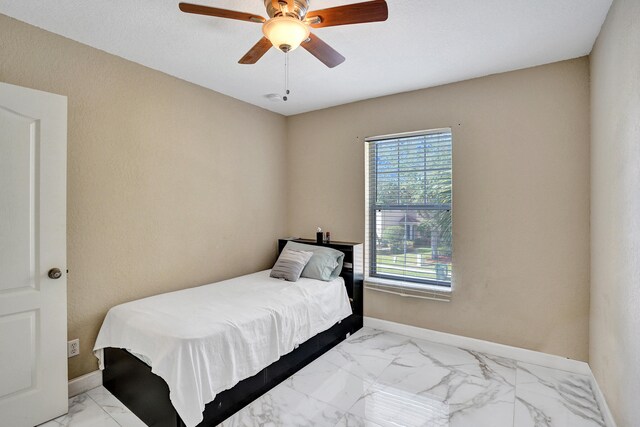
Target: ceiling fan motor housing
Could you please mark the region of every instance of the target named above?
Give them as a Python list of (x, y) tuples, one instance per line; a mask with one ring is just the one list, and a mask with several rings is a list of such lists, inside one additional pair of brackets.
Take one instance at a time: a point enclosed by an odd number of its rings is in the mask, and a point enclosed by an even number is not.
[[(272, 18), (278, 16), (283, 16), (283, 11), (286, 11), (286, 16), (294, 17), (298, 19), (304, 19), (309, 9), (309, 0), (264, 0), (266, 10), (269, 17)], [(288, 6), (289, 3), (293, 3), (292, 11)]]

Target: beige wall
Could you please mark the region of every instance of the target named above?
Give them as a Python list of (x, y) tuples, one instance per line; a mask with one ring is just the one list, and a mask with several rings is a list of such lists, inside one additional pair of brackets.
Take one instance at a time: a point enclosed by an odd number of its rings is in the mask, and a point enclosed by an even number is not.
[(68, 284), (69, 338), (81, 338), (81, 356), (69, 360), (70, 378), (95, 370), (97, 363), (91, 352), (98, 329), (108, 308), (122, 302), (163, 292), (206, 283), (269, 267), (275, 255), (276, 239), (286, 232), (285, 149), (285, 118), (133, 63), (0, 15), (0, 81), (68, 96)]
[(364, 136), (451, 126), (454, 134), (454, 196), (455, 294), (451, 303), (407, 299), (370, 292), (366, 294), (366, 315), (587, 360), (589, 293), (589, 61), (585, 58), (317, 111), (288, 119), (0, 15), (0, 81), (66, 95), (69, 99), (68, 204), (69, 338), (81, 338), (81, 357), (70, 359), (70, 379), (97, 368), (90, 350), (106, 309), (120, 302), (226, 278), (268, 267), (273, 260), (276, 238), (286, 233), (310, 237), (318, 224), (331, 231), (334, 240), (364, 240)]
[(615, 0), (596, 43), (591, 60), (592, 79), (591, 88), (592, 113), (591, 176), (591, 289), (590, 364), (619, 426), (637, 426), (640, 421), (640, 407), (637, 402), (640, 397), (640, 49), (640, 3), (636, 0)]
[(587, 58), (573, 60), (449, 85), (350, 104), (288, 118), (289, 214), (289, 234), (311, 237), (319, 224), (331, 232), (334, 239), (364, 241), (364, 137), (369, 136), (451, 126), (454, 140), (454, 268), (455, 292), (451, 303), (446, 303), (405, 298), (368, 291), (365, 296), (365, 313), (369, 316), (556, 354), (582, 360), (588, 357), (589, 274), (589, 64)]

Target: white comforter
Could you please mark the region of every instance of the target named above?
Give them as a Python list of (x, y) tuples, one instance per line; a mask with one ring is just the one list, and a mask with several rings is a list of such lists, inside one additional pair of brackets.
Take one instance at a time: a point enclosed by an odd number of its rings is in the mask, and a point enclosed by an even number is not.
[(144, 356), (151, 362), (152, 372), (164, 379), (170, 390), (170, 399), (182, 419), (188, 427), (195, 426), (201, 421), (205, 404), (213, 400), (218, 393), (232, 387), (240, 381), (255, 374), (313, 336), (327, 329), (352, 313), (342, 278), (327, 282), (303, 278), (294, 283), (271, 278), (267, 270), (217, 283), (155, 296), (119, 305), (109, 310), (99, 333), (94, 350), (100, 361), (100, 368), (104, 369), (102, 349), (109, 347), (124, 348)]

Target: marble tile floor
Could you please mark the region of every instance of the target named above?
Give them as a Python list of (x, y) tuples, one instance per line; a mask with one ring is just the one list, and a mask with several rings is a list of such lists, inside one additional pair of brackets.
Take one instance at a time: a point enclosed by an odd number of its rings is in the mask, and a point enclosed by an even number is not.
[(147, 427), (141, 420), (140, 420), (108, 391), (101, 386), (69, 399), (69, 413), (46, 423), (40, 425), (40, 427)]
[[(366, 327), (225, 421), (220, 427), (273, 427), (286, 426), (355, 427), (414, 426), (441, 427), (604, 427), (605, 423), (596, 402), (589, 377), (581, 375), (367, 328)], [(145, 425), (102, 386), (70, 399), (70, 413), (43, 425), (47, 427), (136, 427)]]

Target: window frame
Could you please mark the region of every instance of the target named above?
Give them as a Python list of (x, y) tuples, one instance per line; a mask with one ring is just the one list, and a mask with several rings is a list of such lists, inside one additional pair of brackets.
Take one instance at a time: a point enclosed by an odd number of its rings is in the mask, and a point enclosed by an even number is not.
[[(382, 284), (386, 286), (406, 288), (410, 290), (425, 290), (449, 292), (453, 289), (453, 262), (451, 262), (451, 281), (443, 281), (432, 279), (425, 279), (381, 273), (377, 272), (377, 227), (378, 223), (377, 212), (383, 210), (391, 211), (426, 210), (430, 211), (445, 210), (451, 212), (451, 257), (453, 261), (453, 133), (451, 128), (439, 128), (435, 129), (370, 137), (365, 139), (365, 157), (366, 161), (365, 170), (366, 196), (367, 202), (365, 207), (367, 215), (365, 219), (368, 234), (365, 246), (366, 257), (365, 280), (378, 284)], [(451, 142), (451, 201), (448, 206), (441, 204), (420, 204), (412, 205), (392, 204), (380, 205), (370, 199), (372, 187), (377, 189), (377, 183), (378, 173), (370, 170), (372, 162), (370, 144), (376, 144), (382, 141), (417, 137), (444, 133), (449, 133)], [(406, 223), (404, 241), (407, 241)]]

